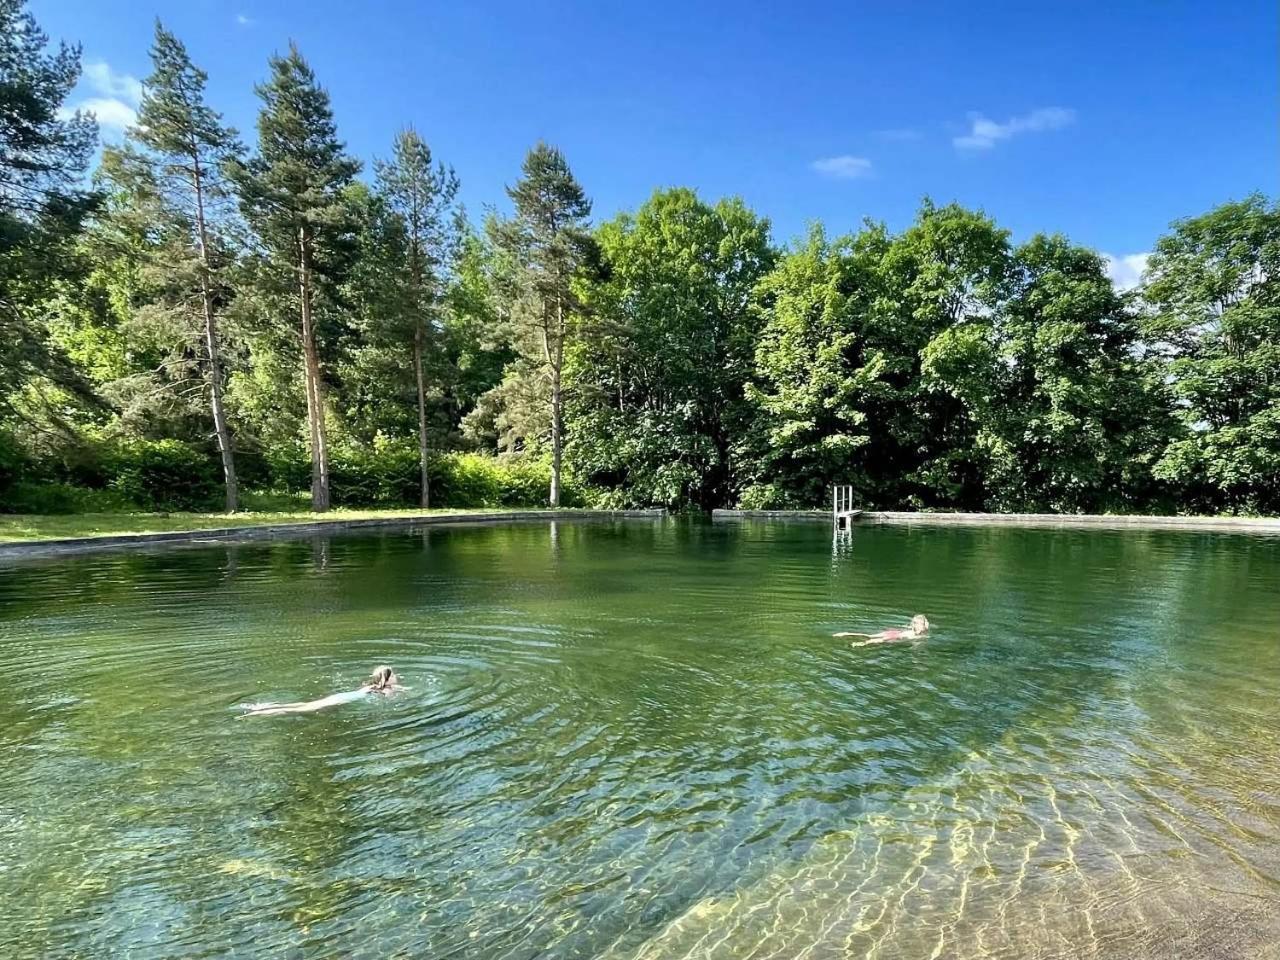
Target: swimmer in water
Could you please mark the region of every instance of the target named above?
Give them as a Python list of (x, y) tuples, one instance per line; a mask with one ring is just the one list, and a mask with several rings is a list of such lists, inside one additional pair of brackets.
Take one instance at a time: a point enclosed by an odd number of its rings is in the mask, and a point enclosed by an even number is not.
[(929, 623), (926, 617), (922, 615), (915, 615), (907, 628), (890, 628), (874, 634), (868, 634), (852, 632), (842, 632), (834, 634), (835, 637), (859, 637), (864, 638), (862, 642), (853, 644), (855, 646), (912, 640), (920, 638), (926, 635), (929, 629)]
[(337, 693), (314, 701), (287, 703), (268, 703), (249, 706), (243, 716), (248, 717), (306, 713), (310, 713), (357, 700), (372, 694), (388, 695), (407, 688), (402, 687), (397, 676), (390, 666), (381, 666), (374, 671), (370, 679), (356, 690)]

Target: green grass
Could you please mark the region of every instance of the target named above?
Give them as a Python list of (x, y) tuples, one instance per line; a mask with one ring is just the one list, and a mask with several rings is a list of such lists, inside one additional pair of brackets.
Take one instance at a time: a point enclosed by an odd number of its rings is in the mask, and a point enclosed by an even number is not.
[(0, 543), (6, 543), (150, 533), (197, 531), (222, 528), (310, 522), (336, 522), (353, 520), (410, 518), (424, 515), (441, 516), (491, 512), (497, 508), (461, 509), (335, 509), (323, 514), (312, 514), (298, 499), (257, 496), (246, 497), (247, 510), (235, 514), (217, 513), (157, 513), (123, 512), (58, 515), (0, 515)]

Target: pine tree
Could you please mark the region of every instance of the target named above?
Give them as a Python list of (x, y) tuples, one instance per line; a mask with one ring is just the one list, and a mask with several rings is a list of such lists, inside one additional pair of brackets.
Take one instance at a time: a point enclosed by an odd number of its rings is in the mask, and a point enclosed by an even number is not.
[(77, 111), (68, 117), (63, 105), (80, 77), (80, 47), (63, 45), (48, 51), (48, 38), (25, 7), (25, 0), (0, 0), (0, 409), (7, 407), (11, 394), (30, 376), (47, 376), (73, 390), (84, 389), (65, 357), (47, 338), (45, 312), (39, 304), (57, 280), (72, 272), (68, 263), (75, 257), (70, 249), (84, 218), (98, 202), (96, 193), (83, 189), (83, 177), (96, 143), (97, 126), (92, 115)]
[(442, 328), (441, 309), (463, 230), (462, 214), (456, 203), (459, 182), (452, 168), (434, 162), (429, 145), (410, 127), (396, 137), (391, 161), (375, 163), (378, 192), (388, 214), (397, 220), (402, 241), (394, 275), (404, 313), (400, 319), (411, 342), (417, 401), (422, 508), (430, 506), (428, 423), (426, 379), (426, 356), (437, 340)]
[(0, 252), (20, 237), (19, 226), (43, 217), (82, 215), (91, 196), (79, 186), (97, 139), (97, 127), (92, 115), (77, 111), (68, 118), (62, 112), (63, 105), (80, 78), (80, 48), (60, 44), (56, 52), (46, 52), (48, 38), (27, 10), (25, 0), (0, 0)]
[(146, 268), (153, 286), (159, 291), (159, 302), (144, 314), (148, 322), (170, 332), (171, 350), (179, 355), (191, 353), (198, 357), (223, 469), (226, 511), (233, 512), (238, 508), (238, 489), (232, 438), (223, 402), (224, 381), (220, 349), (219, 313), (229, 294), (222, 275), (230, 259), (225, 238), (229, 189), (222, 170), (240, 154), (237, 136), (203, 100), (207, 74), (193, 65), (182, 42), (157, 20), (151, 56), (154, 70), (146, 82), (137, 124), (129, 130), (125, 148), (108, 148), (104, 153), (103, 172), (116, 188), (112, 217), (146, 248)]
[(573, 290), (574, 278), (595, 259), (594, 244), (587, 227), (592, 205), (560, 150), (540, 142), (529, 151), (523, 163), (521, 180), (506, 190), (516, 209), (511, 219), (490, 221), (492, 241), (513, 268), (506, 312), (513, 331), (513, 344), (522, 355), (523, 367), (536, 369), (549, 391), (552, 468), (550, 506), (560, 506), (563, 441), (563, 375), (566, 341), (575, 334), (581, 305)]
[(269, 258), (292, 271), (300, 329), (312, 473), (312, 509), (318, 512), (330, 508), (328, 447), (325, 419), (325, 384), (316, 327), (317, 284), (334, 278), (325, 274), (352, 231), (348, 207), (342, 194), (360, 168), (358, 162), (346, 154), (344, 144), (338, 139), (329, 97), (298, 50), (292, 43), (288, 54), (270, 59), (271, 78), (256, 89), (263, 104), (258, 120), (259, 143), (256, 157), (232, 167), (232, 176), (239, 186), (243, 213), (265, 247)]

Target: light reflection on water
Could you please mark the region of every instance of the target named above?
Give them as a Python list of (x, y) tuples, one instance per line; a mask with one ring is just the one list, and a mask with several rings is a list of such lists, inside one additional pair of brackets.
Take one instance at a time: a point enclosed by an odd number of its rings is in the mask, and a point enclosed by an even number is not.
[[(836, 543), (824, 524), (694, 524), (665, 521), (468, 528), (87, 556), (0, 568), (0, 845), (0, 956), (597, 957), (1275, 957), (1280, 927), (1280, 539), (1157, 532), (861, 527)], [(312, 716), (238, 720), (237, 703), (314, 697), (355, 685), (379, 662), (393, 663), (412, 691)], [(899, 623), (927, 612), (935, 631), (923, 644), (853, 649), (830, 633)]]

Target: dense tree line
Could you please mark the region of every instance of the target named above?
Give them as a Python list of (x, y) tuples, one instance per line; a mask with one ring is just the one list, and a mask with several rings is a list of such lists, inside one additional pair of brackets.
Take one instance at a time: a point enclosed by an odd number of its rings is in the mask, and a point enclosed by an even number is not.
[(635, 211), (592, 225), (590, 197), (558, 149), (535, 144), (508, 190), (511, 212), (473, 227), (458, 201), (459, 177), (412, 127), (397, 133), (366, 178), (340, 138), (327, 93), (295, 46), (268, 62), (254, 136), (243, 139), (205, 98), (206, 79), (179, 39), (157, 23), (138, 121), (87, 176), (96, 143), (94, 118), (64, 109), (79, 74), (79, 49), (51, 46), (20, 0), (0, 0), (0, 509), (33, 510), (118, 505), (241, 505), (245, 491), (309, 492), (316, 511), (335, 503), (584, 502), (682, 507), (822, 505), (832, 483), (851, 483), (866, 506), (1047, 511), (1280, 511), (1280, 207), (1258, 194), (1177, 223), (1157, 244), (1140, 289), (1117, 292), (1099, 255), (1056, 234), (1017, 243), (983, 212), (926, 202), (903, 232), (870, 221), (853, 234), (832, 238), (819, 225), (790, 247), (774, 244), (768, 222), (736, 198), (709, 202), (686, 188), (660, 190)]

